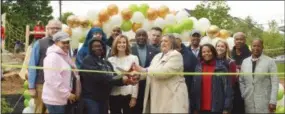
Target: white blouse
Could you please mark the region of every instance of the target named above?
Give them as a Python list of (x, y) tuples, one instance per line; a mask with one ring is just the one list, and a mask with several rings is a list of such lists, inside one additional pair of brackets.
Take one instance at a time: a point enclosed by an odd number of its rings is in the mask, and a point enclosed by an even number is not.
[[(113, 56), (107, 59), (113, 65), (115, 72), (122, 72), (116, 68), (118, 67), (126, 71), (129, 71), (129, 68), (130, 70), (133, 63), (139, 64), (139, 61), (137, 56), (130, 54), (130, 55), (123, 57)], [(118, 86), (113, 87), (112, 92), (111, 90), (111, 95), (114, 96), (122, 95), (124, 96), (128, 95), (132, 95), (133, 98), (137, 98), (138, 90), (138, 84), (134, 85)]]

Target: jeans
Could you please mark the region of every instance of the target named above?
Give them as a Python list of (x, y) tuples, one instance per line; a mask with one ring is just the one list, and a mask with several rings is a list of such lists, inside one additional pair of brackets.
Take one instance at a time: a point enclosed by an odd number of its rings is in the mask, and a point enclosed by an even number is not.
[(49, 113), (52, 114), (64, 114), (65, 110), (65, 105), (53, 105), (45, 104), (46, 108), (47, 108)]
[(97, 101), (87, 98), (83, 98), (84, 104), (86, 105), (87, 109), (87, 114), (108, 114), (108, 101)]

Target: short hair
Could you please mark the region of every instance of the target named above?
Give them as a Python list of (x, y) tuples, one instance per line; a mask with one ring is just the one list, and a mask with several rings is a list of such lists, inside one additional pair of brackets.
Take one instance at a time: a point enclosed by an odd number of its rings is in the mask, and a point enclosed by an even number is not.
[(263, 40), (259, 38), (254, 38), (252, 41), (252, 43), (257, 40), (258, 41), (260, 42), (263, 47)]
[(162, 36), (163, 37), (161, 38), (166, 37), (170, 40), (171, 44), (171, 49), (176, 49), (177, 47), (176, 42), (175, 38), (176, 39), (174, 35), (172, 34), (166, 34)]
[(242, 32), (238, 32), (234, 34), (233, 37), (234, 38), (238, 35), (240, 35), (244, 38), (246, 38), (246, 35)]
[(47, 27), (48, 26), (51, 24), (55, 24), (62, 25), (62, 22), (60, 20), (52, 19), (53, 20), (49, 20)]
[(216, 48), (219, 42), (220, 44), (220, 42), (223, 43), (226, 47), (226, 58), (229, 59), (231, 58), (231, 54), (229, 46), (227, 42), (223, 40), (218, 40), (215, 47)]
[(162, 29), (159, 27), (152, 27), (151, 30), (155, 30), (161, 32), (162, 34)]
[(217, 53), (217, 52), (214, 46), (210, 44), (205, 44), (201, 46), (199, 52), (199, 54), (198, 55), (201, 61), (205, 61), (204, 60), (202, 56), (202, 50), (205, 46), (206, 47), (210, 48), (210, 50), (213, 56), (213, 59), (216, 59), (218, 54)]
[(126, 53), (125, 51), (126, 55), (129, 55), (131, 52), (130, 44), (127, 36), (125, 35), (120, 34), (120, 35), (117, 36), (114, 41), (112, 45), (111, 51), (111, 55), (113, 56), (117, 56), (118, 55), (118, 51), (117, 47), (118, 41), (122, 38), (126, 40)]

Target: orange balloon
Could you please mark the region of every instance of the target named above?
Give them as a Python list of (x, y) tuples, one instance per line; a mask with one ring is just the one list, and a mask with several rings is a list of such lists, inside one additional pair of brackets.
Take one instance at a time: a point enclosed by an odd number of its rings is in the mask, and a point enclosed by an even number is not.
[(122, 10), (121, 13), (123, 19), (127, 21), (128, 20), (130, 20), (133, 14), (131, 10), (127, 8), (126, 8)]
[(83, 28), (87, 28), (89, 25), (89, 20), (85, 17), (79, 17), (79, 23), (82, 27)]
[(92, 23), (92, 27), (97, 27), (102, 28), (102, 23), (100, 21), (96, 20)]
[(107, 21), (109, 18), (108, 11), (105, 9), (104, 9), (100, 11), (98, 17), (99, 17), (99, 21), (102, 23)]
[(147, 12), (147, 16), (148, 20), (154, 20), (158, 17), (158, 13), (156, 9), (150, 8), (149, 8)]
[(80, 26), (80, 17), (76, 16), (76, 18), (75, 18), (73, 26), (70, 28), (75, 28)]
[(112, 4), (108, 6), (107, 9), (109, 16), (112, 16), (118, 14), (118, 6), (114, 4)]
[(72, 28), (73, 28), (73, 24), (74, 25), (76, 20), (76, 16), (75, 15), (71, 15), (69, 16), (68, 16), (66, 21), (68, 26)]
[(69, 27), (68, 27), (63, 30), (63, 31), (69, 34), (70, 38), (72, 35), (72, 29)]
[(158, 11), (158, 15), (163, 18), (167, 15), (170, 11), (168, 7), (164, 5), (163, 5), (159, 7)]
[(141, 29), (142, 25), (141, 23), (133, 23), (132, 28), (132, 29), (135, 33), (140, 27)]
[(219, 31), (219, 37), (223, 39), (228, 39), (226, 38), (230, 37), (230, 35), (229, 31), (228, 31), (224, 29), (223, 29)]

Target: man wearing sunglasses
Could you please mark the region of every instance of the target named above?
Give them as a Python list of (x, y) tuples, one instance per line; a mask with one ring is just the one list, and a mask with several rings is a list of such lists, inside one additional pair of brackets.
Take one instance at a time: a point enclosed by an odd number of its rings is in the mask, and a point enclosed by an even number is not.
[[(61, 31), (61, 29), (62, 23), (58, 20), (51, 20), (48, 22), (47, 29), (47, 36), (41, 39), (37, 40), (34, 44), (32, 48), (32, 50), (29, 63), (29, 67), (43, 67), (43, 61), (46, 56), (46, 54), (47, 48), (54, 44), (54, 41), (52, 40), (52, 36), (59, 31)], [(34, 97), (35, 103), (35, 113), (46, 113), (46, 108), (42, 101), (41, 95), (42, 97), (42, 91), (44, 80), (44, 74), (42, 69), (37, 69), (29, 68), (28, 71), (29, 93), (30, 91), (31, 96)]]

